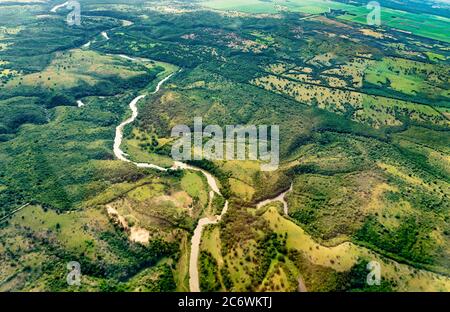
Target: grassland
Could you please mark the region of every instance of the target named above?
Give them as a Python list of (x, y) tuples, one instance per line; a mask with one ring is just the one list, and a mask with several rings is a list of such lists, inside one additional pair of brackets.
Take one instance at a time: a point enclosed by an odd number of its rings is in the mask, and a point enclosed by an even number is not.
[(447, 102), (450, 94), (446, 87), (449, 75), (446, 68), (424, 63), (414, 62), (408, 60), (400, 59), (385, 58), (380, 62), (374, 63), (366, 68), (364, 80), (369, 84), (377, 85), (378, 87), (389, 88), (394, 91), (407, 94), (407, 95), (420, 96), (435, 100), (437, 106), (441, 100), (442, 104)]
[[(133, 282), (140, 279), (140, 275), (133, 276), (143, 267), (150, 263), (154, 266), (153, 271), (160, 271), (164, 269), (156, 262), (166, 256), (173, 256), (176, 251), (176, 245), (159, 241), (154, 242), (146, 247), (140, 246), (130, 242), (117, 230), (112, 225), (104, 212), (96, 209), (60, 214), (34, 206), (30, 206), (15, 215), (10, 221), (10, 226), (1, 228), (2, 235), (1, 248), (6, 252), (2, 253), (1, 290), (22, 289), (30, 291), (57, 291), (68, 290), (65, 280), (67, 274), (66, 263), (74, 259), (82, 263), (84, 270), (82, 284), (77, 290), (84, 291), (101, 291), (125, 289), (134, 290)], [(174, 282), (170, 268), (165, 278), (146, 283), (146, 287), (155, 287), (155, 290), (171, 290), (170, 285), (164, 286), (165, 279)], [(153, 257), (148, 257), (149, 253), (153, 253)]]
[(18, 77), (6, 84), (5, 88), (17, 88), (20, 83), (24, 88), (31, 85), (48, 89), (53, 89), (72, 88), (80, 84), (84, 84), (91, 86), (106, 80), (114, 76), (120, 79), (129, 79), (146, 73), (144, 68), (137, 66), (131, 67), (127, 62), (123, 61), (118, 57), (101, 55), (93, 51), (83, 50), (71, 50), (73, 51), (57, 53), (50, 65), (44, 71), (34, 74), (25, 75), (22, 77)]
[(307, 14), (321, 14), (329, 11), (329, 8), (334, 9), (342, 9), (352, 7), (352, 6), (332, 1), (317, 0), (317, 1), (312, 0), (276, 1), (263, 1), (257, 0), (235, 1), (213, 0), (203, 1), (202, 5), (215, 9), (222, 10), (232, 10), (250, 13), (275, 13), (288, 10), (294, 12), (299, 12)]
[[(192, 229), (196, 220), (206, 208), (208, 187), (204, 178), (197, 173), (188, 173), (184, 176), (148, 177), (126, 185), (117, 184), (94, 198), (86, 209), (61, 213), (36, 206), (29, 206), (16, 214), (0, 229), (2, 233), (1, 248), (5, 248), (9, 251), (2, 254), (2, 261), (5, 265), (0, 272), (1, 289), (56, 290), (65, 290), (65, 263), (72, 257), (83, 264), (83, 286), (77, 290), (115, 291), (119, 290), (140, 291), (173, 291), (187, 280), (187, 263), (188, 249), (186, 245), (188, 234)], [(14, 235), (20, 235), (24, 239), (13, 244)], [(27, 285), (26, 281), (31, 279), (38, 280), (36, 284)], [(22, 260), (19, 267), (14, 262), (19, 256)], [(142, 241), (143, 232), (149, 235)]]
[[(450, 287), (450, 279), (425, 271), (417, 270), (411, 267), (380, 256), (368, 249), (346, 242), (330, 247), (319, 244), (293, 222), (281, 216), (275, 206), (269, 207), (260, 212), (244, 212), (246, 220), (252, 220), (253, 230), (241, 231), (231, 234), (232, 228), (236, 229), (242, 224), (231, 216), (226, 225), (210, 228), (205, 235), (202, 242), (204, 257), (209, 259), (207, 264), (208, 270), (202, 271), (202, 282), (206, 290), (213, 286), (215, 290), (231, 290), (238, 291), (247, 290), (298, 291), (298, 279), (301, 277), (308, 291), (348, 290), (355, 286), (348, 281), (361, 261), (378, 261), (382, 264), (383, 276), (383, 285), (391, 290), (444, 291)], [(228, 239), (233, 241), (240, 244), (231, 243)], [(241, 236), (238, 240), (234, 240), (237, 236)], [(365, 282), (357, 281), (358, 285)], [(266, 234), (262, 235), (262, 228)], [(274, 249), (268, 248), (272, 244)]]
[[(269, 2), (257, 0), (236, 1), (214, 0), (208, 0), (201, 3), (206, 7), (218, 10), (228, 10), (256, 14), (260, 13), (271, 14), (285, 11), (294, 12), (299, 12), (305, 14), (322, 14), (335, 10), (344, 11), (344, 14), (340, 14), (336, 17), (342, 20), (355, 22), (362, 24), (367, 24), (367, 16), (371, 11), (364, 6), (360, 6), (338, 2), (318, 0), (312, 1), (297, 0), (291, 1), (271, 1)], [(383, 8), (381, 15), (382, 25), (408, 32), (422, 37), (434, 39), (449, 43), (450, 38), (445, 30), (448, 28), (449, 19), (447, 18), (428, 14), (419, 14), (388, 8)]]
[(234, 10), (249, 13), (276, 13), (277, 11), (273, 4), (269, 2), (265, 2), (257, 0), (253, 0), (244, 2), (240, 1), (232, 1), (215, 0), (211, 1), (206, 1), (202, 3), (204, 6), (215, 9), (222, 10)]
[[(381, 17), (382, 25), (408, 32), (415, 35), (442, 41), (449, 43), (450, 39), (448, 35), (445, 31), (450, 20), (444, 17), (435, 16), (427, 14), (417, 14), (386, 8), (381, 11)], [(354, 7), (352, 8), (346, 8), (347, 13), (338, 17), (338, 18), (367, 25), (367, 14), (371, 11), (363, 7)]]
[[(448, 120), (431, 107), (395, 99), (380, 97), (352, 91), (346, 91), (318, 85), (310, 84), (305, 84), (295, 80), (270, 75), (253, 80), (252, 83), (265, 89), (287, 95), (302, 103), (307, 103), (332, 112), (340, 114), (352, 114), (353, 119), (360, 122), (366, 123), (376, 128), (388, 126), (399, 126), (403, 124), (402, 119), (409, 118), (414, 121), (421, 122), (431, 120), (437, 125), (448, 125)], [(401, 89), (405, 92), (409, 91)]]

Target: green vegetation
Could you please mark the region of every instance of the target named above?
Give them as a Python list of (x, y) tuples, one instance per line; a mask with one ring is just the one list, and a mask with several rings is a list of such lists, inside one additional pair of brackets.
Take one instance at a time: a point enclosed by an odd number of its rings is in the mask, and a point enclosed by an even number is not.
[[(23, 269), (19, 274), (19, 280), (6, 282), (1, 285), (2, 289), (19, 289), (56, 291), (67, 290), (71, 287), (64, 281), (67, 273), (66, 264), (75, 259), (81, 264), (85, 281), (79, 290), (108, 290), (103, 287), (114, 287), (115, 283), (125, 289), (133, 285), (133, 279), (139, 278), (136, 274), (146, 267), (153, 266), (161, 259), (165, 257), (177, 258), (178, 249), (176, 244), (157, 240), (152, 241), (149, 245), (143, 246), (130, 242), (124, 234), (113, 227), (104, 214), (97, 210), (91, 209), (80, 212), (60, 214), (51, 211), (47, 211), (35, 206), (29, 206), (16, 215), (10, 222), (11, 226), (4, 227), (0, 230), (2, 234), (1, 246), (8, 250), (4, 255), (4, 272), (8, 274)], [(163, 280), (158, 280), (163, 290), (170, 290), (172, 286)], [(28, 278), (36, 280), (36, 284), (25, 284)], [(163, 267), (164, 274), (173, 274)], [(155, 269), (160, 271), (162, 267), (156, 266)], [(24, 260), (16, 262), (17, 258)]]
[(219, 280), (217, 263), (210, 253), (202, 251), (199, 257), (199, 263), (200, 273), (202, 277), (200, 283), (200, 287), (202, 291), (210, 292), (219, 291), (221, 288), (220, 280)]
[[(392, 0), (385, 0), (381, 28), (365, 25), (367, 10), (363, 1), (234, 1), (214, 0), (191, 3), (168, 1), (146, 9), (137, 1), (111, 1), (85, 0), (81, 27), (69, 27), (65, 21), (67, 10), (49, 13), (50, 5), (45, 2), (0, 4), (0, 76), (0, 219), (1, 291), (189, 291), (190, 242), (199, 219), (220, 214), (227, 199), (229, 208), (218, 225), (205, 227), (201, 240), (199, 258), (200, 289), (206, 291), (449, 291), (450, 285), (448, 259), (450, 255), (450, 92), (449, 16), (414, 0), (414, 6), (402, 8)], [(122, 148), (129, 160), (171, 168), (172, 127), (183, 124), (193, 127), (194, 117), (202, 116), (204, 125), (280, 125), (280, 167), (275, 172), (260, 172), (260, 161), (193, 161), (188, 163), (215, 175), (222, 195), (210, 198), (211, 190), (203, 173), (191, 170), (159, 172), (116, 159), (113, 150), (116, 127), (130, 116), (129, 102), (141, 93), (147, 96), (138, 103), (139, 117), (125, 128)], [(84, 278), (81, 287), (69, 287), (65, 281), (68, 261), (80, 261)], [(369, 261), (378, 261), (383, 267), (382, 285), (370, 287), (365, 283)], [(285, 195), (289, 213), (285, 216), (282, 202), (273, 202), (256, 210), (256, 204), (285, 192), (291, 188)], [(155, 93), (158, 83), (170, 74), (175, 74)], [(28, 202), (24, 209), (11, 213)]]
[[(448, 35), (444, 30), (449, 22), (449, 18), (425, 14), (420, 14), (410, 13), (403, 10), (396, 10), (388, 8), (383, 8), (381, 15), (382, 24), (395, 29), (399, 29), (402, 31), (427, 38), (438, 40), (449, 43), (450, 39)], [(361, 7), (346, 8), (345, 13), (337, 18), (363, 24), (367, 24), (367, 15), (370, 11), (363, 6)]]
[[(335, 1), (315, 0), (295, 0), (286, 2), (253, 0), (238, 1), (216, 0), (207, 0), (202, 2), (204, 6), (215, 9), (237, 11), (247, 13), (262, 13), (271, 14), (281, 12), (300, 12), (304, 14), (319, 14), (328, 13), (331, 15), (337, 15), (337, 18), (363, 24), (367, 24), (367, 15), (372, 11), (366, 8), (367, 3), (363, 2), (358, 5), (348, 4), (344, 1), (340, 2)], [(394, 9), (383, 7), (381, 14), (382, 23), (387, 26), (428, 38), (439, 40), (449, 43), (450, 38), (445, 30), (450, 20), (449, 18), (428, 14), (407, 12), (405, 6), (400, 6)]]

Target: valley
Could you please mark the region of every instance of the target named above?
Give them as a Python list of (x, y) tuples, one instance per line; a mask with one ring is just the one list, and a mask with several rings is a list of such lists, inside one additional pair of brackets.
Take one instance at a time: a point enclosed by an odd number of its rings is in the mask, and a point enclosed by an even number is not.
[[(61, 1), (52, 0), (12, 2), (0, 0), (0, 260), (0, 291), (92, 291), (119, 292), (232, 291), (255, 292), (450, 291), (450, 48), (448, 8), (440, 10), (420, 4), (402, 10), (390, 1), (383, 1), (382, 26), (366, 25), (366, 5), (336, 1), (223, 1), (219, 0), (197, 1), (81, 1), (81, 26), (66, 25), (68, 10)], [(194, 117), (203, 117), (203, 125), (280, 125), (280, 165), (277, 171), (263, 172), (259, 160), (195, 160), (183, 162), (173, 161), (171, 128), (183, 124), (193, 128)], [(66, 284), (67, 262), (76, 261), (81, 264), (82, 280), (80, 287)], [(368, 286), (366, 264), (372, 260), (381, 264), (381, 284)]]

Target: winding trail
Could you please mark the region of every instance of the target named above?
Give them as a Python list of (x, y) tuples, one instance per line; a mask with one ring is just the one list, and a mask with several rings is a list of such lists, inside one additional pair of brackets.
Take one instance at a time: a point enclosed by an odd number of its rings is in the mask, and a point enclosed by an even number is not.
[(30, 205), (30, 203), (27, 203), (18, 208), (12, 211), (12, 212), (1, 218), (0, 219), (0, 223), (1, 223), (6, 220), (10, 217), (14, 215), (16, 213), (20, 211)]
[(118, 54), (118, 56), (122, 58), (128, 60), (135, 61), (139, 60), (137, 58), (133, 58), (123, 54)]
[(298, 292), (308, 292), (307, 288), (302, 277), (300, 275), (298, 278)]
[[(226, 201), (223, 209), (220, 215), (212, 217), (207, 217), (200, 219), (191, 240), (191, 248), (189, 266), (189, 283), (191, 292), (199, 292), (200, 290), (199, 284), (198, 263), (199, 251), (201, 242), (201, 238), (204, 227), (208, 225), (217, 224), (227, 212), (228, 208), (228, 201)], [(130, 160), (128, 155), (120, 148), (123, 140), (123, 132), (125, 127), (135, 121), (138, 116), (138, 109), (137, 105), (140, 100), (146, 97), (146, 95), (139, 95), (131, 101), (129, 105), (132, 115), (118, 126), (116, 128), (113, 151), (116, 157), (119, 160), (133, 164), (139, 168), (150, 168), (165, 172), (170, 170), (150, 163), (137, 163)], [(191, 170), (200, 172), (206, 177), (208, 185), (213, 190), (210, 194), (210, 203), (212, 201), (214, 194), (221, 195), (217, 182), (213, 175), (202, 169), (177, 161), (175, 161), (173, 166), (169, 169), (174, 170)], [(155, 91), (150, 94), (155, 94), (159, 92), (163, 84), (171, 78), (176, 73), (173, 73), (161, 80), (157, 85)], [(120, 55), (120, 57), (130, 60), (136, 61), (137, 59), (124, 55)]]

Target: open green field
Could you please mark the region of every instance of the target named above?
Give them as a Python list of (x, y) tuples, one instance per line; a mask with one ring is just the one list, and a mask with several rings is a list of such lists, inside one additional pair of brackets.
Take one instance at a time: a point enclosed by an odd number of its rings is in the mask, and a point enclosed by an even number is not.
[[(298, 12), (306, 14), (321, 14), (329, 12), (329, 10), (344, 10), (346, 13), (337, 17), (339, 19), (355, 22), (362, 24), (367, 24), (367, 15), (372, 11), (363, 6), (357, 6), (338, 2), (319, 0), (270, 1), (250, 0), (239, 1), (215, 0), (208, 0), (201, 3), (207, 7), (219, 10), (229, 10), (255, 14), (260, 13), (273, 14), (283, 11)], [(426, 14), (417, 14), (382, 7), (381, 16), (382, 25), (408, 32), (420, 36), (438, 40), (449, 43), (450, 39), (448, 32), (450, 21), (448, 18)]]
[(202, 5), (215, 9), (222, 10), (231, 10), (249, 13), (276, 13), (284, 10), (288, 10), (294, 12), (299, 12), (307, 14), (321, 14), (329, 11), (329, 8), (334, 9), (345, 9), (353, 6), (346, 5), (338, 2), (319, 0), (313, 0), (273, 1), (248, 0), (242, 1), (234, 0), (230, 1), (222, 0), (209, 0), (202, 2)]
[(83, 50), (72, 50), (66, 53), (57, 53), (52, 62), (45, 70), (38, 73), (15, 77), (13, 80), (6, 84), (5, 88), (25, 88), (30, 85), (47, 89), (53, 89), (57, 91), (74, 87), (82, 84), (90, 86), (115, 78), (122, 79), (129, 79), (148, 74), (145, 67), (141, 65), (131, 64), (117, 56), (109, 56), (101, 55), (93, 51)]
[[(447, 31), (450, 23), (450, 19), (443, 17), (426, 14), (417, 14), (385, 8), (382, 8), (381, 13), (381, 19), (382, 25), (408, 32), (409, 32), (415, 35), (438, 40), (449, 43), (450, 41), (450, 36)], [(340, 19), (347, 20), (363, 24), (367, 24), (367, 14), (371, 11), (364, 7), (353, 7), (351, 8), (346, 8), (347, 13), (338, 17)]]
[(383, 282), (379, 289), (390, 290), (398, 290), (413, 289), (417, 291), (445, 291), (450, 286), (448, 277), (443, 279), (438, 275), (423, 271), (419, 271), (409, 266), (378, 256), (368, 249), (346, 242), (328, 246), (316, 242), (310, 235), (300, 228), (293, 222), (280, 215), (273, 203), (259, 211), (239, 211), (243, 216), (253, 226), (253, 230), (241, 230), (242, 223), (233, 216), (227, 219), (228, 224), (217, 227), (210, 227), (204, 236), (202, 244), (202, 268), (201, 283), (203, 290), (220, 290), (245, 291), (250, 290), (265, 291), (298, 291), (298, 279), (302, 279), (308, 291), (348, 290), (356, 286), (349, 282), (360, 262), (364, 259), (376, 259), (382, 264), (383, 272)]
[(234, 10), (249, 13), (276, 13), (277, 11), (273, 3), (256, 0), (249, 0), (244, 2), (237, 0), (225, 1), (227, 0), (210, 0), (202, 2), (202, 5), (213, 9), (222, 10)]
[[(393, 59), (387, 58), (380, 62), (368, 67), (365, 73), (365, 80), (369, 83), (379, 85), (383, 85), (389, 83), (387, 87), (399, 92), (410, 94), (428, 93), (430, 97), (435, 96), (450, 97), (450, 91), (445, 88), (448, 81), (448, 74), (445, 69), (428, 64), (422, 63), (417, 63), (402, 59)], [(421, 74), (413, 74), (410, 69), (413, 69)], [(433, 81), (429, 78), (433, 76)]]

